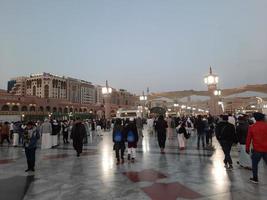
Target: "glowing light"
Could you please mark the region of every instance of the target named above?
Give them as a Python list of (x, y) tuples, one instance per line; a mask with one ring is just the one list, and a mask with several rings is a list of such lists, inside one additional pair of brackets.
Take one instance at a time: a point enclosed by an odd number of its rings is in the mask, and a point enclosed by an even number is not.
[(214, 93), (215, 96), (220, 96), (221, 94), (221, 90), (215, 90)]
[(146, 101), (147, 100), (147, 96), (140, 96), (139, 100), (140, 98), (140, 101)]

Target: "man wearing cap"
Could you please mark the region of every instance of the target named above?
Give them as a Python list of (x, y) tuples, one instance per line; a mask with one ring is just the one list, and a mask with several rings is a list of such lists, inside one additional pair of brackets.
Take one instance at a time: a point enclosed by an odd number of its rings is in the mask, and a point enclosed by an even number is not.
[(248, 131), (248, 135), (246, 141), (246, 151), (249, 155), (250, 151), (251, 142), (253, 147), (252, 154), (252, 167), (253, 177), (249, 180), (254, 183), (258, 183), (258, 164), (262, 158), (265, 162), (267, 165), (267, 124), (265, 121), (265, 115), (261, 113), (254, 113), (254, 117), (256, 121), (256, 123), (250, 126)]

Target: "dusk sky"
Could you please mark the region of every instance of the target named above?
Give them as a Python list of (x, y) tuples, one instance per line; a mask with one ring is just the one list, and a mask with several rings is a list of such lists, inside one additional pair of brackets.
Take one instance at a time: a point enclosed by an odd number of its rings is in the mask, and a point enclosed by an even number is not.
[(202, 79), (211, 65), (220, 78), (220, 88), (238, 87), (246, 84), (267, 83), (267, 0), (22, 0), (0, 0), (0, 88), (6, 89), (7, 81), (12, 77), (26, 75), (33, 73), (48, 72), (59, 75), (69, 76), (90, 81), (96, 84), (104, 84), (106, 79), (109, 80), (110, 85), (116, 88), (123, 88), (139, 94), (149, 86), (152, 92), (191, 89), (202, 90), (206, 89)]

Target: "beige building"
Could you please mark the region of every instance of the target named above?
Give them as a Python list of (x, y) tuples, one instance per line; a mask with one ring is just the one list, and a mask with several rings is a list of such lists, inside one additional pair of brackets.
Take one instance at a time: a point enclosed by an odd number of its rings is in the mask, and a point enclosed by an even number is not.
[(8, 82), (10, 83), (14, 82), (13, 83), (10, 87), (11, 87), (9, 93), (19, 96), (25, 96), (26, 94), (26, 83), (27, 77), (15, 77), (17, 78), (13, 78)]
[(95, 94), (96, 92), (95, 87), (91, 82), (83, 81), (82, 79), (81, 84), (81, 104), (94, 104), (95, 102)]
[(45, 73), (41, 74), (34, 74), (27, 78), (26, 85), (26, 95), (31, 96), (36, 96), (42, 98), (49, 98), (62, 99), (66, 99), (67, 97), (67, 81), (65, 77), (56, 76), (49, 73)]
[(95, 88), (95, 102), (97, 105), (104, 104), (104, 98), (102, 92), (102, 86), (98, 85), (96, 85)]
[[(59, 76), (48, 73), (43, 73), (41, 74), (33, 74), (28, 77), (20, 77), (12, 79), (8, 82), (8, 91), (13, 95), (23, 96), (31, 98), (34, 98), (46, 101), (47, 103), (53, 100), (57, 101), (60, 105), (60, 102), (64, 102), (72, 105), (69, 109), (70, 112), (78, 112), (73, 109), (74, 107), (80, 105), (79, 111), (84, 109), (89, 106), (96, 106), (103, 108), (105, 104), (105, 99), (102, 93), (102, 86), (98, 85), (94, 85), (90, 82), (69, 77)], [(113, 87), (112, 92), (110, 99), (110, 104), (115, 108), (119, 107), (124, 108), (130, 107), (136, 105), (137, 97), (123, 89), (117, 90)], [(61, 107), (55, 108), (46, 109), (48, 110), (55, 111), (59, 110), (61, 111), (66, 108)], [(23, 107), (23, 111), (28, 110)], [(32, 104), (30, 109), (33, 111)], [(46, 110), (43, 108), (39, 110)], [(112, 112), (115, 112), (113, 108)]]
[(80, 80), (68, 77), (67, 80), (67, 97), (68, 101), (69, 101), (73, 103), (80, 103), (81, 101), (81, 82)]

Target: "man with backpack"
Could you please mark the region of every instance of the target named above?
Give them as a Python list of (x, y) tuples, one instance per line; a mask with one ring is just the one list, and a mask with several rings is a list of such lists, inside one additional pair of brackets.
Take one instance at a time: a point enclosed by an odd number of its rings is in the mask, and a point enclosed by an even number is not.
[(124, 163), (124, 159), (125, 143), (125, 132), (123, 130), (122, 123), (121, 119), (116, 119), (113, 130), (113, 138), (114, 146), (113, 148), (115, 151), (117, 161), (117, 165), (121, 164), (120, 163), (120, 158), (122, 164)]
[(225, 162), (225, 168), (228, 170), (233, 170), (233, 164), (230, 153), (231, 151), (232, 145), (235, 143), (237, 143), (237, 138), (235, 129), (234, 125), (228, 122), (228, 115), (224, 115), (223, 117), (222, 115), (222, 120), (216, 127), (216, 137), (220, 144), (225, 155), (224, 164)]

